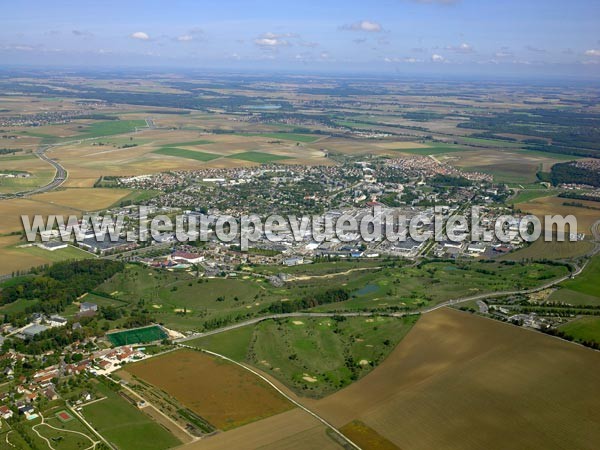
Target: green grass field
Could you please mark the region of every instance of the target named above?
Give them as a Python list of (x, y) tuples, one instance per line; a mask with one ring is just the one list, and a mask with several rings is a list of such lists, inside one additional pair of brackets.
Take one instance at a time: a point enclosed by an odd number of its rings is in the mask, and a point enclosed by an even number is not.
[(278, 155), (261, 152), (255, 151), (249, 151), (247, 152), (238, 153), (227, 156), (228, 158), (241, 160), (260, 163), (268, 163), (272, 162), (291, 158), (287, 156)]
[(150, 190), (134, 190), (111, 206), (112, 207), (116, 207), (129, 205), (133, 205), (150, 200), (162, 194), (162, 191), (148, 189)]
[(188, 344), (197, 347), (206, 349), (226, 356), (240, 362), (246, 360), (249, 346), (255, 330), (255, 326), (246, 326), (226, 332), (216, 334), (188, 342)]
[(462, 146), (455, 145), (451, 144), (437, 143), (427, 143), (428, 147), (424, 148), (402, 148), (394, 149), (394, 151), (410, 154), (423, 156), (432, 155), (437, 155), (456, 152), (462, 152), (470, 150)]
[(598, 255), (592, 258), (582, 273), (574, 279), (566, 281), (561, 285), (571, 290), (600, 298), (600, 257)]
[[(383, 311), (408, 310), (478, 293), (534, 287), (566, 273), (567, 268), (539, 263), (430, 262), (414, 267), (369, 260), (352, 262), (320, 263), (293, 267), (263, 266), (241, 271), (236, 279), (226, 278), (196, 279), (193, 273), (160, 271), (136, 265), (128, 265), (125, 271), (116, 275), (96, 289), (134, 307), (141, 300), (154, 319), (167, 327), (183, 331), (192, 330), (201, 331), (267, 313), (265, 309), (277, 302), (299, 300), (332, 288), (343, 287), (351, 297), (347, 301), (315, 307), (314, 311), (362, 311), (379, 310)], [(274, 287), (263, 278), (251, 276), (252, 271), (266, 275), (283, 272), (288, 273), (294, 277), (282, 287)]]
[(77, 139), (96, 138), (96, 137), (116, 135), (130, 132), (135, 130), (136, 127), (145, 127), (147, 123), (143, 120), (110, 120), (106, 121), (96, 122), (84, 128), (79, 135), (76, 136)]
[(600, 305), (600, 298), (592, 295), (589, 295), (569, 289), (565, 288), (560, 288), (552, 293), (547, 300), (553, 302), (567, 303), (573, 305)]
[(189, 159), (206, 162), (222, 157), (219, 155), (198, 151), (184, 149), (172, 147), (165, 147), (154, 151), (151, 153), (182, 158)]
[(51, 182), (54, 176), (54, 172), (53, 168), (48, 170), (43, 170), (37, 171), (30, 176), (25, 178), (18, 177), (12, 178), (0, 177), (0, 193), (14, 193), (39, 187), (46, 185)]
[(318, 397), (328, 394), (345, 386), (365, 375), (381, 362), (412, 327), (419, 316), (400, 318), (381, 317), (329, 318), (310, 318), (302, 317), (280, 320), (266, 320), (252, 327), (248, 327), (192, 341), (188, 344), (224, 354), (238, 361), (246, 361), (275, 377), (300, 394)]
[(524, 145), (518, 142), (510, 141), (499, 139), (492, 139), (472, 137), (461, 137), (456, 137), (459, 141), (474, 145), (481, 146), (496, 148), (519, 148)]
[(255, 136), (281, 140), (288, 140), (298, 142), (307, 143), (311, 143), (321, 138), (321, 136), (317, 136), (305, 134), (291, 133), (287, 133), (281, 132), (283, 133), (240, 133), (240, 135), (245, 136), (251, 137)]
[(205, 322), (213, 319), (252, 314), (268, 305), (290, 294), (285, 288), (276, 289), (261, 279), (250, 278), (230, 279), (218, 278), (198, 281), (190, 273), (158, 271), (130, 264), (123, 273), (118, 274), (97, 289), (109, 295), (114, 293), (113, 297), (134, 305), (140, 300), (144, 301), (151, 314), (167, 327), (182, 330), (202, 330)]
[(194, 146), (210, 144), (214, 142), (209, 140), (204, 139), (200, 139), (200, 140), (191, 141), (178, 143), (170, 144), (168, 145), (171, 147), (181, 147)]
[[(51, 442), (55, 450), (73, 450), (89, 448), (97, 439), (91, 433), (79, 420), (72, 420), (65, 423), (54, 417), (46, 417), (45, 425), (40, 425), (36, 427), (36, 431)], [(85, 436), (78, 434), (82, 432)]]
[(36, 246), (18, 248), (17, 250), (25, 255), (27, 255), (44, 258), (51, 262), (57, 262), (69, 260), (76, 260), (97, 258), (96, 256), (88, 252), (70, 245), (67, 248), (51, 251), (40, 248)]
[(118, 332), (107, 334), (107, 336), (113, 345), (118, 346), (153, 342), (167, 338), (167, 334), (158, 326), (147, 327), (139, 328)]
[(117, 393), (99, 382), (98, 390), (107, 398), (84, 407), (82, 413), (85, 419), (91, 423), (107, 440), (121, 450), (138, 450), (142, 441), (144, 450), (163, 450), (174, 447), (181, 443), (177, 439), (159, 424), (153, 421), (136, 407)]
[(24, 312), (28, 307), (36, 305), (38, 302), (38, 300), (34, 300), (18, 299), (17, 301), (0, 306), (0, 314), (5, 314), (9, 315), (14, 314), (18, 314)]
[(600, 343), (600, 317), (580, 317), (559, 327), (559, 329), (578, 341), (591, 341)]
[(559, 191), (555, 189), (548, 189), (542, 188), (540, 189), (528, 189), (522, 190), (515, 196), (507, 201), (507, 203), (512, 204), (524, 203), (539, 198), (556, 195)]

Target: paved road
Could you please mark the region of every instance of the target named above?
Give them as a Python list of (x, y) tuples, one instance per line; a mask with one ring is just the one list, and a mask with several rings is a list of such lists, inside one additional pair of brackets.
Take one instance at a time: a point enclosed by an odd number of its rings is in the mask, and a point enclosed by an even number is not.
[[(349, 446), (357, 450), (362, 450), (361, 448), (329, 422), (321, 416), (311, 410), (293, 398), (285, 392), (263, 375), (254, 369), (244, 364), (238, 362), (226, 356), (205, 349), (201, 349), (202, 352), (221, 358), (242, 368), (250, 372), (261, 379), (289, 401), (318, 420), (331, 430), (342, 440)], [(183, 347), (198, 350), (200, 349), (184, 345), (180, 345)]]
[[(19, 197), (23, 197), (35, 194), (52, 191), (62, 185), (67, 178), (68, 174), (67, 170), (57, 161), (48, 156), (47, 152), (55, 147), (72, 144), (77, 142), (81, 143), (82, 142), (100, 139), (115, 136), (112, 135), (108, 136), (100, 136), (84, 139), (76, 139), (55, 144), (49, 145), (42, 145), (33, 153), (42, 160), (48, 163), (54, 167), (56, 171), (53, 180), (45, 186), (40, 187), (27, 191), (22, 191), (17, 193), (4, 195), (0, 196), (0, 200)], [(146, 118), (146, 127), (136, 127), (135, 132), (147, 129), (155, 129), (156, 126), (152, 118)]]

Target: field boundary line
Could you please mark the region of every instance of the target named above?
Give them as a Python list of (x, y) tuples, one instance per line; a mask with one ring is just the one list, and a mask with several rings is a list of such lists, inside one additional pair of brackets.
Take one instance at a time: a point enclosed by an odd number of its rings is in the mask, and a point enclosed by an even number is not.
[(113, 445), (96, 430), (83, 416), (82, 414), (79, 414), (67, 401), (66, 406), (73, 415), (74, 415), (94, 434), (112, 450), (117, 450), (114, 445)]
[(195, 348), (184, 344), (180, 344), (181, 347), (203, 352), (220, 358), (230, 362), (250, 372), (264, 381), (290, 402), (315, 418), (331, 430), (351, 446), (358, 450), (363, 450), (359, 446), (341, 432), (325, 419), (320, 416), (291, 397), (263, 375), (250, 367), (236, 361), (223, 355), (204, 349)]
[[(136, 392), (132, 389), (125, 385), (118, 383), (121, 387), (129, 392), (146, 403), (146, 407), (150, 407), (158, 412), (162, 416), (164, 417), (191, 438), (193, 440), (190, 442), (194, 442), (202, 438), (192, 435), (189, 431), (182, 426), (173, 419), (164, 413), (157, 407), (140, 394)], [(105, 375), (111, 382), (116, 383), (113, 379), (106, 375)], [(141, 410), (144, 408), (138, 408)]]

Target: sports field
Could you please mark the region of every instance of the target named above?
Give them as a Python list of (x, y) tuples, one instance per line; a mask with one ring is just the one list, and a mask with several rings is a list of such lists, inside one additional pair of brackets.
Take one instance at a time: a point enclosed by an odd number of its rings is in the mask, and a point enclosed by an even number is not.
[(162, 330), (159, 326), (155, 325), (153, 326), (139, 328), (118, 332), (107, 334), (107, 336), (113, 345), (117, 346), (147, 343), (164, 339), (168, 337), (167, 333)]
[(192, 350), (180, 350), (125, 366), (126, 371), (168, 393), (188, 408), (221, 430), (227, 430), (292, 409), (292, 404), (261, 380), (249, 372), (229, 362)]

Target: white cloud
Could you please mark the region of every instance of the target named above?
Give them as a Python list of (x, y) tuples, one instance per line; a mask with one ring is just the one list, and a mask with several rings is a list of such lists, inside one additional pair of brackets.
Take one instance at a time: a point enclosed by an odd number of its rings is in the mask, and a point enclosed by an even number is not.
[(529, 45), (528, 45), (524, 47), (526, 48), (525, 49), (531, 52), (538, 53), (546, 53), (546, 50), (544, 49)]
[(255, 44), (264, 49), (275, 49), (279, 47), (286, 47), (292, 45), (288, 39), (291, 38), (299, 38), (298, 34), (290, 33), (276, 33), (268, 32), (263, 34), (254, 40)]
[(463, 42), (457, 46), (447, 46), (446, 49), (447, 50), (457, 53), (461, 53), (465, 54), (472, 53), (475, 51), (472, 45)]
[(350, 31), (373, 32), (380, 32), (384, 29), (379, 23), (371, 21), (364, 20), (350, 24), (342, 25), (342, 29)]
[(514, 56), (515, 55), (511, 52), (507, 50), (503, 50), (496, 52), (494, 56), (501, 59), (504, 58), (513, 58)]
[(385, 59), (384, 57), (384, 62), (389, 63), (405, 63), (409, 64), (422, 63), (423, 61), (424, 60), (412, 57), (386, 57)]
[(189, 34), (185, 34), (187, 35), (183, 35), (176, 37), (177, 41), (182, 42), (188, 42), (193, 40), (193, 36)]
[(600, 49), (591, 49), (584, 52), (586, 56), (596, 57), (600, 57)]
[(431, 61), (435, 63), (440, 63), (447, 62), (446, 58), (438, 54), (432, 54), (431, 57)]
[(90, 32), (86, 30), (80, 30), (74, 29), (73, 31), (72, 29), (72, 34), (76, 36), (85, 38), (89, 38), (94, 36), (93, 33)]
[(149, 40), (150, 38), (148, 34), (144, 32), (140, 31), (136, 32), (135, 32), (130, 35), (131, 38), (141, 40)]

